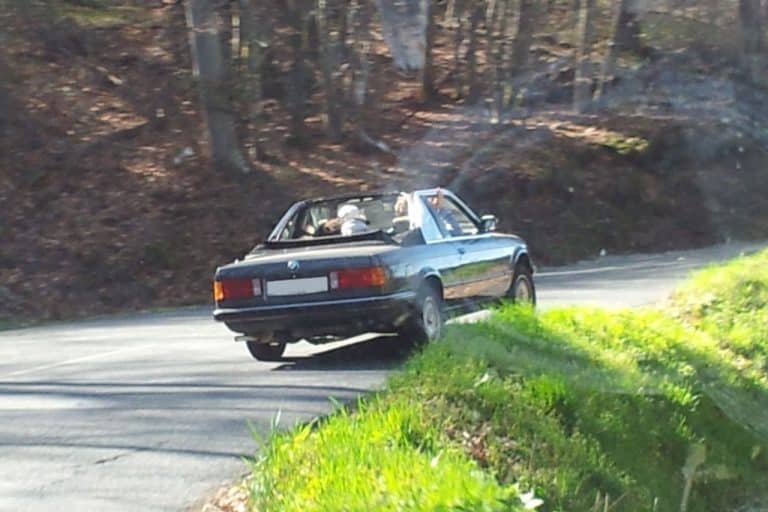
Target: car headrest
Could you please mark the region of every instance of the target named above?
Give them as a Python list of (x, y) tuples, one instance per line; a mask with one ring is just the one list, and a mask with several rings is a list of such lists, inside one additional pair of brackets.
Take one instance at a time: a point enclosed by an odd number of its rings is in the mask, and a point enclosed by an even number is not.
[(392, 224), (394, 228), (394, 232), (398, 234), (410, 230), (410, 218), (406, 216), (404, 217), (396, 217), (392, 220)]

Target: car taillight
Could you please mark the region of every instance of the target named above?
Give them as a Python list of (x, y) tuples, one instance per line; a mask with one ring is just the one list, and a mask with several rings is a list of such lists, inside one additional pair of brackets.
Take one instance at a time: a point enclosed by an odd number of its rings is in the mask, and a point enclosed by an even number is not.
[(243, 299), (261, 296), (261, 279), (225, 279), (218, 281), (214, 281), (214, 298), (216, 302), (227, 300)]
[(370, 267), (366, 268), (362, 268), (342, 270), (335, 272), (331, 272), (329, 276), (330, 286), (331, 289), (343, 289), (356, 288), (377, 287), (382, 286), (387, 282), (387, 277), (385, 269), (381, 267)]

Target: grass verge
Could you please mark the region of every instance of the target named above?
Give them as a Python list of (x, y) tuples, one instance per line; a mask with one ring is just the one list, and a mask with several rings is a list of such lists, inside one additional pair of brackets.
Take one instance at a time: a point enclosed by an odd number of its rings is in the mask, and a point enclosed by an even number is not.
[[(509, 305), (496, 310), (487, 322), (449, 327), (443, 342), (430, 345), (410, 360), (403, 371), (391, 377), (387, 389), (351, 411), (344, 409), (315, 424), (301, 426), (288, 433), (274, 433), (255, 466), (249, 485), (252, 506), (257, 510), (506, 510), (538, 507), (542, 510), (685, 510), (708, 511), (736, 510), (761, 497), (768, 475), (768, 387), (766, 357), (768, 316), (768, 251), (697, 275), (676, 294), (668, 311), (645, 310), (615, 312), (589, 308), (560, 309), (539, 314)], [(533, 491), (541, 503), (521, 491)]]
[(484, 472), (456, 446), (452, 445), (436, 427), (430, 424), (424, 410), (407, 397), (401, 398), (394, 395), (364, 403), (353, 414), (343, 410), (320, 424), (319, 429), (312, 425), (303, 426), (287, 435), (276, 435), (268, 444), (262, 459), (255, 466), (255, 477), (250, 484), (256, 510), (304, 511), (353, 510), (510, 510), (509, 503), (513, 496), (512, 489), (500, 485), (491, 475)]

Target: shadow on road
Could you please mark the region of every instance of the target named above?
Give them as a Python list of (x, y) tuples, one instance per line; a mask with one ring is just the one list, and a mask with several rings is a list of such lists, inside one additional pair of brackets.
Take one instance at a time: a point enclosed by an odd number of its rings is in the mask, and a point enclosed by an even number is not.
[(382, 336), (376, 338), (344, 346), (307, 356), (283, 358), (283, 364), (277, 367), (272, 371), (319, 371), (338, 370), (357, 371), (388, 370), (396, 368), (403, 364), (413, 350), (397, 338), (393, 337)]

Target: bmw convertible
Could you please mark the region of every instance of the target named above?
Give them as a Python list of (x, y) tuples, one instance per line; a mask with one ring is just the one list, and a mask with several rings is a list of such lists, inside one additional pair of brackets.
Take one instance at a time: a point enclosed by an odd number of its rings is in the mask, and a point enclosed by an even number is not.
[(534, 268), (525, 242), (518, 236), (496, 232), (497, 219), (492, 215), (479, 216), (456, 195), (442, 188), (402, 193), (359, 194), (299, 201), (289, 208), (266, 239), (242, 259), (217, 268), (214, 279), (215, 319), (224, 322), (257, 360), (274, 361), (281, 359), (287, 344), (305, 340), (311, 343), (323, 343), (368, 332), (395, 333), (412, 342), (439, 339), (446, 315), (492, 300), (507, 299), (535, 304)]

